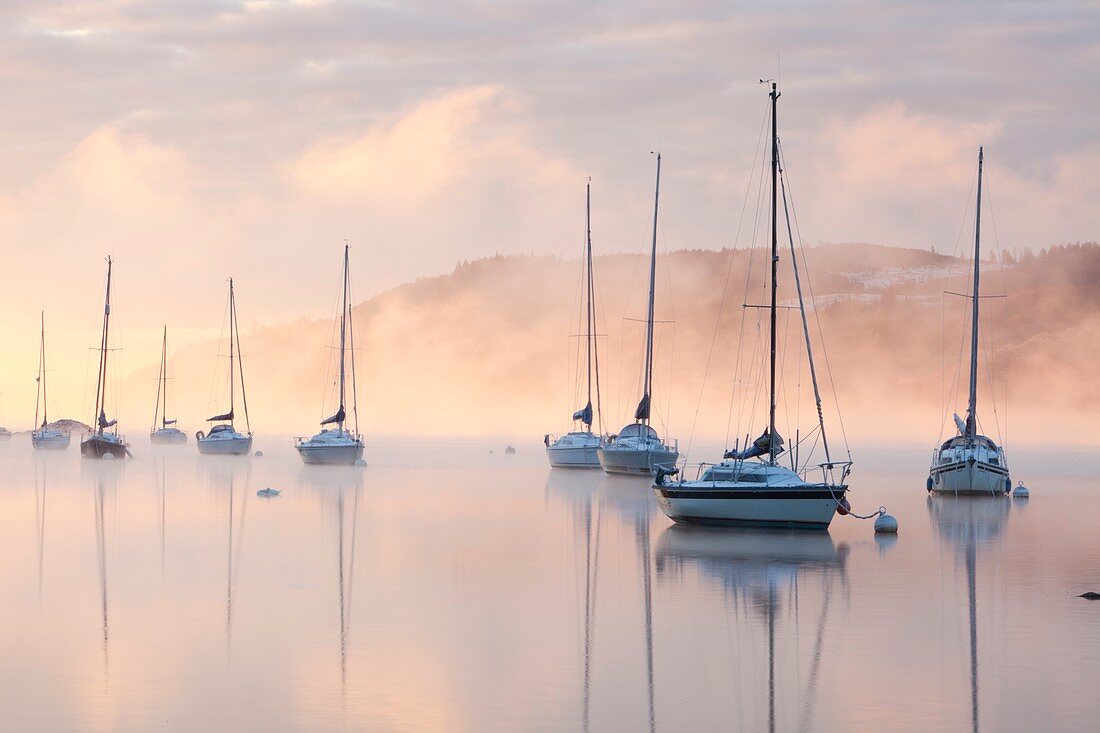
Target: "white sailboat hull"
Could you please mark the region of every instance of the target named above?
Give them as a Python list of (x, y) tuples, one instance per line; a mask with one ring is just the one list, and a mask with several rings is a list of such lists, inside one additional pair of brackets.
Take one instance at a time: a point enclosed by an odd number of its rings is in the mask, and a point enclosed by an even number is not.
[(364, 447), (361, 442), (338, 445), (317, 445), (299, 444), (296, 448), (304, 464), (340, 465), (351, 465), (363, 457)]
[(219, 437), (209, 436), (197, 439), (196, 444), (200, 454), (215, 455), (244, 455), (250, 452), (252, 445), (252, 436), (237, 434), (230, 437)]
[(664, 447), (655, 447), (637, 448), (624, 446), (608, 445), (597, 448), (597, 455), (600, 465), (607, 474), (633, 475), (642, 475), (649, 476), (654, 474), (658, 466), (669, 468), (675, 466), (679, 456), (678, 451)]
[(584, 447), (557, 447), (553, 445), (547, 448), (547, 454), (550, 465), (557, 468), (599, 469), (601, 467), (596, 446)]
[(47, 431), (39, 432), (37, 431), (32, 433), (31, 438), (33, 448), (37, 450), (64, 450), (68, 448), (70, 444), (70, 435), (62, 432)]
[(176, 428), (161, 428), (150, 433), (150, 441), (154, 444), (183, 444), (187, 442), (187, 435), (183, 431)]
[(960, 461), (955, 463), (933, 467), (930, 472), (932, 492), (943, 493), (981, 495), (999, 495), (1011, 490), (1011, 480), (1007, 469), (977, 461)]
[(570, 432), (550, 442), (548, 436), (546, 450), (549, 462), (552, 467), (559, 468), (599, 469), (601, 465), (597, 454), (597, 450), (601, 443), (600, 437), (589, 432)]
[[(662, 509), (668, 517), (677, 523), (711, 525), (769, 526), (818, 529), (827, 529), (836, 513), (837, 503), (830, 491), (819, 486), (811, 486), (796, 489), (789, 487), (747, 490), (694, 487), (689, 484), (682, 486), (655, 486), (654, 491)], [(843, 489), (836, 489), (837, 496), (843, 496)]]

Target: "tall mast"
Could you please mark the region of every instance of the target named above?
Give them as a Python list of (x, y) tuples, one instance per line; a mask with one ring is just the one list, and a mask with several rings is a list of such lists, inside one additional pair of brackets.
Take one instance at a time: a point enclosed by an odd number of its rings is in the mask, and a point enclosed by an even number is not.
[[(41, 426), (44, 428), (48, 423), (48, 412), (46, 388), (46, 378), (44, 330), (44, 311), (41, 311), (40, 359), (40, 371), (39, 376), (40, 388), (40, 392), (42, 403), (42, 412), (43, 420)], [(38, 426), (38, 411), (39, 413), (38, 393), (36, 393), (36, 406), (35, 425)]]
[(966, 438), (974, 438), (977, 433), (976, 422), (976, 409), (978, 362), (979, 326), (979, 299), (980, 251), (980, 221), (982, 194), (982, 177), (984, 152), (982, 147), (979, 147), (975, 237), (973, 273), (971, 355), (968, 410), (966, 424)]
[(106, 286), (104, 317), (101, 338), (99, 373), (97, 379), (96, 410), (95, 421), (97, 434), (102, 434), (104, 429), (102, 417), (105, 413), (107, 361), (107, 350), (109, 327), (110, 305), (110, 294), (112, 267), (112, 259), (109, 254), (107, 260), (108, 266)]
[(166, 396), (167, 390), (166, 365), (166, 324), (164, 327), (162, 342), (162, 353), (161, 366), (160, 383), (158, 390), (161, 394), (162, 402), (160, 410), (161, 414), (162, 428), (167, 426), (166, 419), (166, 414), (167, 400)]
[(644, 386), (644, 395), (645, 407), (643, 423), (648, 425), (650, 421), (653, 354), (655, 281), (655, 272), (659, 203), (659, 191), (661, 160), (661, 154), (657, 152), (655, 196), (650, 273), (647, 324), (646, 351)]
[[(586, 262), (587, 274), (586, 297), (586, 315), (587, 321), (586, 344), (587, 372), (587, 404), (590, 408), (592, 402), (592, 369), (593, 311), (593, 304), (592, 300), (593, 290), (592, 258), (591, 243), (590, 206), (590, 181), (586, 186)], [(587, 431), (591, 434), (591, 422), (587, 426)]]
[(235, 303), (233, 283), (233, 279), (229, 278), (229, 307), (230, 311), (229, 334), (229, 371), (230, 383), (229, 387), (231, 403), (229, 412), (231, 426), (234, 421), (235, 390), (234, 373), (234, 335), (236, 324)]
[(345, 412), (345, 385), (346, 381), (345, 364), (348, 294), (349, 244), (345, 241), (342, 296), (342, 302), (340, 332), (340, 360), (339, 383), (339, 399), (338, 414), (340, 418), (338, 425), (339, 430), (343, 433)]
[(776, 448), (776, 368), (777, 346), (777, 268), (778, 262), (777, 223), (778, 141), (776, 112), (778, 95), (777, 84), (773, 80), (771, 84), (772, 131), (771, 187), (772, 191), (771, 222), (771, 292), (770, 315), (770, 371), (769, 390), (770, 394), (769, 417), (769, 461), (774, 463)]

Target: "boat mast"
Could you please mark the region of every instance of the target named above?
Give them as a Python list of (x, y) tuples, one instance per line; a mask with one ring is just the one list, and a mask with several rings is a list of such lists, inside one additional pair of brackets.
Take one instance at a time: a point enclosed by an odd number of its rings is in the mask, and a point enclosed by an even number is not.
[(340, 331), (340, 353), (339, 386), (338, 425), (340, 432), (344, 432), (345, 404), (345, 386), (346, 382), (345, 363), (348, 298), (349, 244), (345, 241), (345, 247), (343, 269), (342, 300)]
[(40, 313), (41, 321), (40, 356), (40, 371), (38, 380), (40, 384), (39, 390), (36, 393), (36, 406), (35, 425), (38, 425), (39, 402), (38, 401), (39, 395), (41, 395), (43, 420), (40, 427), (45, 428), (48, 423), (48, 410), (46, 397), (45, 364), (44, 320), (44, 310)]
[(166, 324), (163, 331), (162, 348), (161, 379), (161, 387), (159, 388), (162, 394), (161, 416), (162, 422), (162, 427), (167, 427), (167, 393), (166, 342)]
[(229, 335), (229, 376), (230, 380), (229, 389), (231, 402), (229, 414), (230, 418), (230, 424), (232, 427), (234, 420), (235, 395), (234, 368), (234, 336), (236, 320), (235, 309), (235, 303), (233, 279), (229, 278), (229, 306), (230, 312)]
[[(231, 339), (236, 336), (236, 353), (238, 369), (238, 375), (240, 379), (243, 407), (245, 415), (246, 425), (247, 432), (251, 435), (250, 420), (243, 371), (243, 358), (240, 351), (239, 327), (235, 303), (235, 295), (233, 289), (232, 278), (230, 281), (230, 295), (232, 318), (231, 326), (232, 330)], [(231, 406), (231, 414), (234, 413)]]
[[(586, 317), (587, 321), (586, 344), (587, 372), (587, 407), (591, 410), (592, 400), (592, 363), (593, 355), (592, 351), (593, 329), (593, 304), (592, 300), (593, 288), (590, 212), (590, 180), (586, 187), (586, 264), (587, 274), (586, 297)], [(591, 433), (591, 419), (589, 415), (589, 422), (586, 426), (587, 432)]]
[(161, 406), (163, 397), (165, 409), (166, 409), (165, 380), (166, 337), (166, 336), (166, 325), (164, 329), (162, 344), (162, 353), (159, 371), (158, 372), (158, 382), (153, 425), (153, 430), (156, 430), (156, 425), (159, 417), (162, 423), (162, 428), (167, 426), (164, 422), (165, 416)]
[(969, 392), (969, 400), (966, 424), (966, 438), (972, 439), (977, 435), (976, 420), (976, 411), (979, 333), (979, 299), (980, 251), (980, 226), (982, 179), (984, 151), (979, 147), (975, 235), (974, 258), (973, 274), (971, 354)]
[(776, 114), (778, 97), (777, 84), (773, 80), (770, 93), (772, 112), (772, 135), (771, 186), (772, 203), (771, 210), (771, 292), (770, 315), (770, 373), (769, 390), (770, 394), (769, 417), (769, 462), (774, 464), (776, 451), (776, 374), (777, 340), (777, 279), (778, 251), (777, 235), (778, 139)]
[(642, 419), (642, 424), (649, 425), (651, 409), (651, 399), (654, 325), (655, 273), (659, 202), (659, 191), (661, 160), (661, 153), (657, 152), (655, 196), (650, 272), (647, 323), (646, 352), (643, 399), (645, 404), (645, 408)]
[(346, 270), (345, 277), (345, 300), (347, 304), (345, 311), (348, 317), (347, 322), (348, 346), (351, 353), (350, 359), (352, 390), (352, 410), (354, 417), (355, 436), (360, 436), (358, 420), (357, 386), (355, 356), (354, 325), (350, 292), (350, 267), (348, 250), (345, 254), (345, 266)]
[(97, 380), (96, 409), (95, 421), (97, 434), (101, 435), (104, 431), (106, 391), (107, 357), (107, 348), (109, 329), (110, 303), (110, 293), (112, 269), (112, 259), (110, 254), (107, 259), (108, 266), (103, 326), (101, 337), (99, 374)]

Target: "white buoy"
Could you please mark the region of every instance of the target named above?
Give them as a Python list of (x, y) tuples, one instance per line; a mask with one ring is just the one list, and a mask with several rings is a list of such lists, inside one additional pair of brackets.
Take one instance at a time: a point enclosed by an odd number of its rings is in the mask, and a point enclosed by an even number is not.
[(259, 450), (256, 450), (254, 454), (255, 457), (263, 457), (263, 452)]
[(880, 508), (878, 517), (874, 523), (874, 531), (877, 533), (883, 533), (896, 534), (898, 531), (898, 521), (891, 515), (887, 514), (884, 507)]
[(1029, 489), (1020, 482), (1017, 487), (1013, 490), (1012, 494), (1014, 498), (1029, 498), (1030, 494)]
[(367, 466), (367, 463), (365, 459), (361, 458), (360, 458), (355, 461), (354, 465), (358, 466), (363, 467)]

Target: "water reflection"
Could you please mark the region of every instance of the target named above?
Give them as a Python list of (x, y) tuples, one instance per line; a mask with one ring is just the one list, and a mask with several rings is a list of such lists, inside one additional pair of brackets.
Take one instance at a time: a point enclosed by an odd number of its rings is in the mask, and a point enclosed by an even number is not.
[(968, 597), (969, 643), (971, 703), (971, 730), (975, 733), (979, 732), (979, 686), (977, 608), (977, 558), (979, 550), (987, 547), (1000, 540), (1009, 512), (1010, 506), (1008, 497), (967, 497), (942, 495), (928, 498), (928, 510), (933, 524), (938, 534), (952, 546), (961, 558), (965, 568)]
[(92, 484), (93, 517), (100, 602), (100, 616), (104, 675), (109, 671), (109, 650), (110, 634), (108, 588), (108, 560), (107, 535), (108, 525), (107, 519), (108, 497), (115, 498), (119, 473), (123, 471), (123, 466), (108, 462), (101, 464), (92, 464), (82, 465), (84, 475), (88, 477)]
[(239, 461), (235, 457), (205, 456), (199, 465), (206, 474), (207, 486), (216, 494), (224, 493), (226, 511), (225, 610), (224, 621), (227, 652), (231, 651), (232, 643), (234, 596), (234, 589), (243, 546), (244, 529), (251, 483), (251, 461)]
[(777, 660), (776, 647), (777, 625), (794, 615), (793, 624), (778, 633), (796, 636), (801, 587), (812, 578), (820, 582), (821, 600), (805, 692), (797, 697), (802, 700), (798, 728), (803, 731), (809, 727), (819, 679), (825, 631), (834, 585), (846, 587), (848, 547), (835, 545), (830, 534), (775, 530), (740, 530), (672, 525), (662, 533), (656, 549), (657, 576), (680, 580), (693, 573), (704, 582), (717, 585), (743, 618), (763, 617), (767, 637), (767, 730), (772, 731), (794, 727), (777, 719)]
[(324, 507), (334, 506), (333, 518), (336, 524), (336, 544), (335, 561), (338, 607), (338, 641), (341, 695), (342, 700), (346, 699), (353, 596), (362, 480), (362, 471), (357, 468), (338, 466), (314, 466), (302, 470), (299, 476), (298, 486), (307, 486), (318, 494)]
[(36, 455), (34, 463), (35, 507), (35, 525), (37, 544), (37, 564), (38, 602), (39, 612), (42, 609), (44, 560), (46, 529), (46, 506), (48, 475), (48, 459), (40, 457)]

